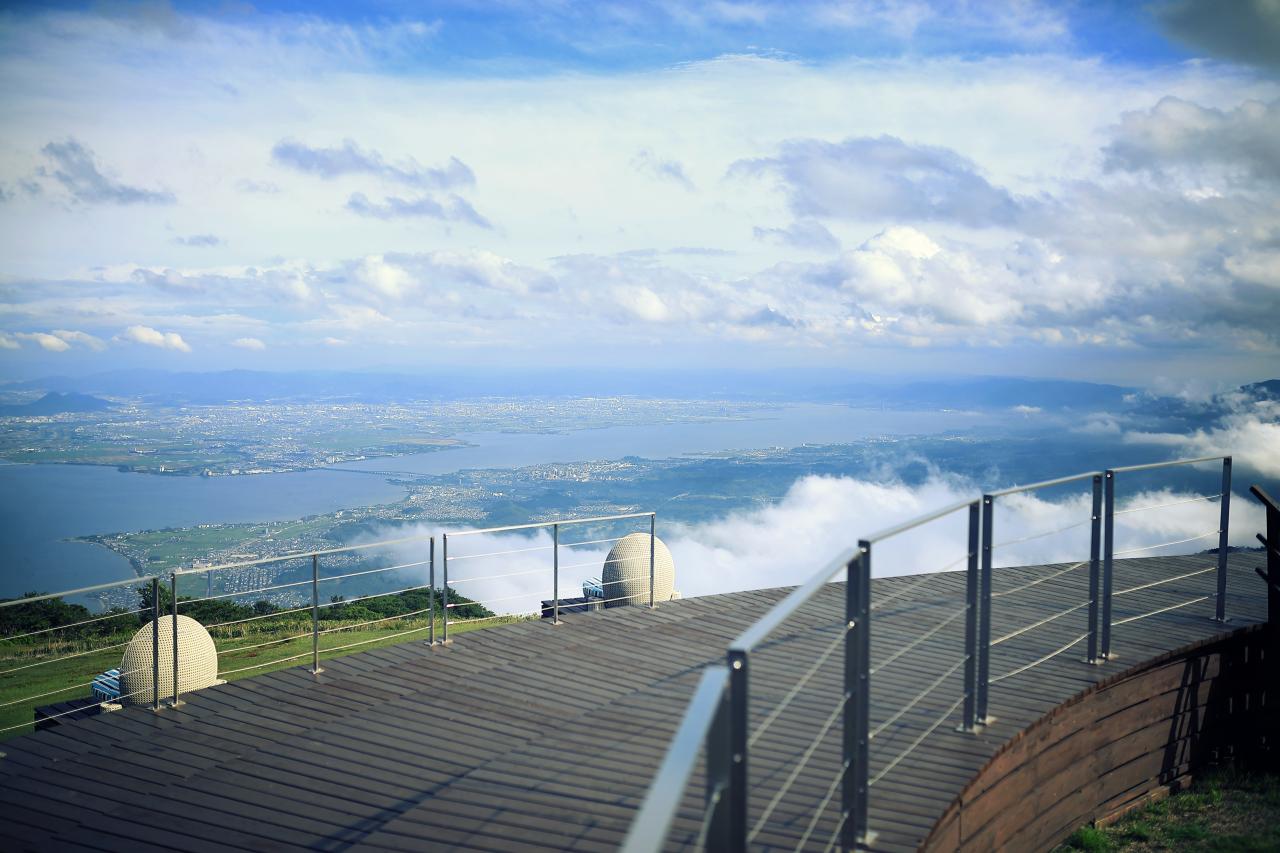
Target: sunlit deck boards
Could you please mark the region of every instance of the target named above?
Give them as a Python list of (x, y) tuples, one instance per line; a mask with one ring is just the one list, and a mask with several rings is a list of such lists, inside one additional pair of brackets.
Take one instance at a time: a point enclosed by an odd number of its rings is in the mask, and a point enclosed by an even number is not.
[[(295, 668), (187, 695), (184, 706), (156, 714), (140, 709), (107, 714), (0, 744), (0, 847), (7, 849), (191, 850), (287, 848), (413, 850), (449, 846), (467, 849), (612, 849), (621, 841), (705, 663), (721, 659), (726, 644), (786, 592), (771, 590), (686, 599), (651, 611), (635, 608), (568, 616), (559, 628), (540, 621), (461, 635), (447, 650), (411, 643), (328, 661), (320, 677)], [(1018, 730), (1091, 683), (1151, 656), (1218, 633), (1210, 600), (1121, 626), (1113, 634), (1120, 660), (1096, 668), (1081, 663), (1083, 644), (991, 688), (992, 727), (977, 735), (956, 733), (957, 710), (872, 788), (871, 823), (884, 849), (911, 849), (986, 758)], [(874, 580), (872, 600), (885, 600), (873, 620), (873, 731), (960, 660), (963, 617), (955, 619), (910, 652), (885, 665), (893, 653), (957, 611), (963, 599), (963, 574), (934, 575), (908, 595), (887, 599), (917, 578)], [(838, 648), (752, 748), (750, 827), (759, 820), (835, 707), (841, 662)], [(838, 639), (844, 588), (833, 584), (751, 659), (752, 731), (757, 731), (775, 704)], [(839, 715), (760, 829), (753, 846), (791, 849), (802, 839), (821, 850), (837, 824), (838, 791), (827, 808), (815, 813), (839, 765)], [(993, 639), (1083, 601), (1087, 567), (1016, 594), (999, 598), (993, 610)], [(873, 778), (960, 696), (959, 670), (874, 738), (870, 771)], [(999, 645), (991, 657), (993, 678), (1051, 651), (1083, 632), (1084, 609)], [(1213, 572), (1116, 598), (1115, 620), (1198, 597), (1213, 589)], [(1261, 619), (1266, 604), (1252, 569), (1257, 555), (1232, 555), (1227, 610), (1234, 626)], [(1213, 557), (1117, 561), (1116, 590), (1212, 566)], [(997, 570), (996, 593), (1056, 571), (1055, 566)], [(671, 843), (676, 847), (694, 833), (699, 780), (690, 791)]]

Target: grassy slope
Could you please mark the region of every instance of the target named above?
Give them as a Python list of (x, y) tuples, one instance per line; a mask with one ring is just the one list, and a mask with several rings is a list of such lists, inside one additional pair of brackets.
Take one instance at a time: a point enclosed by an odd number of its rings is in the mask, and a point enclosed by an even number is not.
[(1085, 827), (1078, 830), (1057, 851), (1083, 850), (1098, 853), (1166, 850), (1241, 853), (1256, 851), (1280, 851), (1280, 776), (1227, 769), (1209, 775), (1186, 791), (1141, 808), (1112, 825), (1104, 828)]

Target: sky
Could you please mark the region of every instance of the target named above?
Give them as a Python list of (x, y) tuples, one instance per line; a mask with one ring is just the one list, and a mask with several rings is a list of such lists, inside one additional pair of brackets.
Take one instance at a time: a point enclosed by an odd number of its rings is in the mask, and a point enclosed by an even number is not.
[(1090, 3), (838, 0), (613, 3), (462, 1), (427, 3), (71, 3), (7, 5), (0, 23), (0, 380), (138, 367), (179, 370), (541, 368), (821, 367), (890, 375), (1015, 374), (1159, 386), (1236, 384), (1280, 375), (1280, 2), (1269, 0)]

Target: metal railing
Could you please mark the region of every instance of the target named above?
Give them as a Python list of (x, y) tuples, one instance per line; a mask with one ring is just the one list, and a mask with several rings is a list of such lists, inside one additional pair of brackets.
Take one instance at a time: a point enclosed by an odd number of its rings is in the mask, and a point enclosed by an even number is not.
[[(551, 623), (559, 626), (561, 601), (560, 582), (561, 571), (591, 567), (604, 568), (611, 560), (592, 559), (560, 564), (562, 549), (597, 548), (618, 542), (628, 535), (602, 536), (591, 534), (572, 542), (560, 542), (561, 528), (596, 530), (622, 522), (648, 519), (647, 530), (632, 533), (648, 532), (648, 583), (645, 592), (627, 594), (620, 588), (627, 580), (601, 581), (604, 597), (593, 600), (593, 605), (604, 606), (646, 597), (649, 608), (655, 607), (656, 536), (656, 512), (641, 512), (503, 526), (441, 534), (443, 580), (442, 584), (443, 642), (447, 645), (449, 625), (499, 618), (495, 616), (474, 617), (468, 620), (450, 619), (450, 610), (457, 609), (458, 603), (450, 603), (451, 585), (504, 581), (521, 578), (546, 578), (548, 567), (544, 565), (512, 571), (503, 569), (487, 574), (470, 574), (466, 577), (450, 576), (450, 565), (465, 561), (480, 561), (469, 565), (491, 566), (493, 560), (543, 552), (550, 553), (550, 586), (542, 589), (549, 594)], [(450, 553), (450, 543), (469, 537), (535, 532), (550, 531), (552, 541), (533, 544), (521, 543), (515, 548), (502, 547), (484, 552)], [(540, 607), (522, 611), (511, 602), (530, 602), (536, 591), (526, 589), (509, 595), (473, 599), (483, 605), (504, 605), (499, 609), (530, 614), (542, 612)], [(587, 552), (569, 551), (580, 555)]]
[[(931, 512), (863, 538), (792, 591), (727, 646), (725, 663), (708, 666), (624, 842), (626, 853), (646, 853), (666, 846), (681, 805), (702, 753), (706, 768), (702, 810), (692, 817), (701, 830), (689, 840), (696, 849), (741, 851), (757, 841), (814, 756), (827, 754), (825, 775), (809, 779), (807, 801), (784, 816), (791, 835), (767, 838), (770, 847), (865, 849), (876, 836), (867, 816), (874, 787), (959, 712), (956, 730), (971, 733), (994, 721), (987, 708), (991, 687), (1032, 671), (1087, 641), (1086, 663), (1099, 666), (1111, 658), (1111, 627), (1216, 598), (1214, 619), (1224, 619), (1231, 457), (1202, 458), (1094, 471), (996, 491)], [(964, 565), (964, 595), (940, 593), (936, 571), (909, 582), (899, 581), (888, 594), (871, 601), (872, 560), (883, 542), (962, 513), (967, 519), (964, 553), (940, 571)], [(753, 684), (757, 658), (768, 641), (838, 578), (845, 581), (841, 621), (834, 632), (820, 618), (806, 629), (823, 642), (805, 648), (805, 668), (750, 732), (753, 705), (760, 697)], [(1141, 506), (1116, 506), (1115, 481), (1117, 473), (1220, 461), (1223, 465), (1221, 493)], [(1115, 517), (1222, 497), (1218, 529), (1211, 534), (1127, 549), (1114, 549)], [(1082, 519), (1000, 541), (995, 540), (998, 499), (1083, 483), (1089, 487)], [(1212, 535), (1219, 537), (1216, 564), (1205, 571), (1183, 572), (1128, 589), (1112, 590), (1114, 557), (1187, 545)], [(1077, 556), (1036, 576), (1005, 572), (1014, 581), (1003, 589), (992, 589), (996, 550), (1084, 528), (1089, 542), (1070, 542), (1061, 549)], [(785, 778), (776, 785), (772, 773), (753, 779), (753, 746), (818, 679), (826, 685), (825, 699), (809, 697), (796, 725), (820, 719), (818, 734), (797, 738), (793, 725), (787, 744), (773, 748), (787, 753)], [(1112, 622), (1112, 598), (1181, 581), (1216, 570), (1216, 591)], [(879, 660), (871, 655), (871, 634), (876, 612), (891, 607), (913, 614), (953, 606), (953, 611), (922, 622), (914, 635)], [(909, 661), (918, 677), (898, 681), (910, 685), (873, 724), (870, 711), (876, 674)], [(992, 611), (1012, 603), (1008, 618), (1030, 611), (1030, 618), (991, 638)], [(992, 648), (1010, 649), (1010, 668), (993, 677), (989, 670)], [(905, 741), (885, 756), (874, 751), (877, 738), (896, 729)], [(929, 640), (955, 653), (917, 661), (910, 653)], [(1061, 631), (1073, 614), (1080, 614), (1081, 632), (1061, 646)], [(924, 601), (910, 597), (927, 586), (932, 598)], [(838, 813), (827, 814), (838, 790)], [(1280, 611), (1280, 580), (1273, 593)], [(752, 814), (753, 797), (765, 804)]]
[[(647, 512), (408, 536), (367, 543), (177, 569), (164, 576), (131, 579), (0, 602), (0, 614), (44, 618), (32, 609), (44, 607), (73, 615), (57, 624), (41, 624), (0, 636), (0, 690), (22, 696), (1, 702), (0, 736), (33, 726), (31, 711), (37, 704), (73, 700), (74, 707), (43, 714), (40, 720), (54, 720), (149, 693), (153, 710), (181, 705), (183, 689), (179, 615), (193, 615), (216, 640), (219, 679), (306, 660), (312, 673), (322, 673), (321, 656), (348, 652), (375, 643), (422, 637), (431, 646), (449, 643), (449, 628), (532, 615), (537, 608), (512, 605), (495, 614), (486, 608), (530, 598), (536, 591), (482, 601), (467, 594), (466, 584), (537, 573), (553, 599), (554, 624), (559, 624), (560, 571), (592, 565), (598, 574), (603, 558), (561, 565), (561, 548), (582, 555), (624, 537), (597, 535), (609, 525), (642, 518), (649, 537), (649, 585), (645, 593), (615, 596), (614, 601), (644, 597), (654, 606), (656, 513)], [(149, 624), (151, 645), (148, 687), (101, 701), (84, 701), (83, 692), (104, 669), (114, 668), (136, 632)], [(500, 548), (487, 553), (449, 554), (450, 542), (469, 537), (550, 530), (552, 543), (526, 548)], [(534, 570), (450, 577), (451, 562), (466, 560), (472, 568), (537, 550), (551, 551), (551, 564)], [(115, 601), (107, 612), (96, 614), (73, 602), (96, 594)], [(562, 526), (589, 533), (576, 541), (559, 542)], [(436, 539), (441, 539), (442, 582), (436, 576)], [(167, 622), (172, 643), (162, 641), (161, 628)], [(344, 643), (361, 629), (372, 635)], [(121, 672), (121, 683), (144, 670)], [(24, 677), (31, 689), (16, 689)]]

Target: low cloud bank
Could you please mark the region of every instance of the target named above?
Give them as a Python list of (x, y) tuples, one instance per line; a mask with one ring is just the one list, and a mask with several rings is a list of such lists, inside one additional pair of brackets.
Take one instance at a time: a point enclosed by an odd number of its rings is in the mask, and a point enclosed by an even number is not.
[[(676, 565), (676, 587), (685, 597), (799, 584), (865, 536), (946, 505), (975, 497), (980, 489), (961, 479), (937, 473), (917, 486), (894, 480), (875, 482), (844, 477), (809, 476), (798, 479), (778, 503), (695, 524), (665, 523), (659, 515), (658, 535), (668, 544)], [(449, 587), (499, 613), (538, 613), (541, 600), (552, 598), (552, 540), (548, 530), (524, 534), (480, 534), (450, 539)], [(1051, 500), (1024, 493), (997, 499), (995, 522), (996, 566), (1070, 562), (1089, 559), (1091, 494), (1086, 481), (1076, 494)], [(1138, 556), (1189, 554), (1216, 547), (1220, 505), (1203, 495), (1157, 489), (1124, 497), (1117, 506), (1115, 550)], [(876, 577), (964, 569), (967, 544), (967, 511), (961, 510), (875, 546), (872, 571)], [(580, 542), (570, 527), (561, 529), (560, 591), (561, 597), (579, 596), (582, 579), (599, 576), (611, 542)], [(1232, 502), (1231, 545), (1249, 546), (1263, 523), (1262, 511), (1251, 501), (1236, 493)], [(647, 523), (620, 522), (611, 537), (647, 528)], [(437, 585), (444, 573), (437, 560)]]
[(1232, 453), (1235, 466), (1245, 466), (1269, 478), (1280, 477), (1280, 410), (1280, 400), (1263, 399), (1259, 400), (1239, 398), (1231, 402), (1232, 409), (1216, 426), (1187, 433), (1154, 433), (1134, 432), (1126, 434), (1124, 439), (1127, 443), (1160, 445), (1174, 448), (1177, 455), (1205, 456)]

